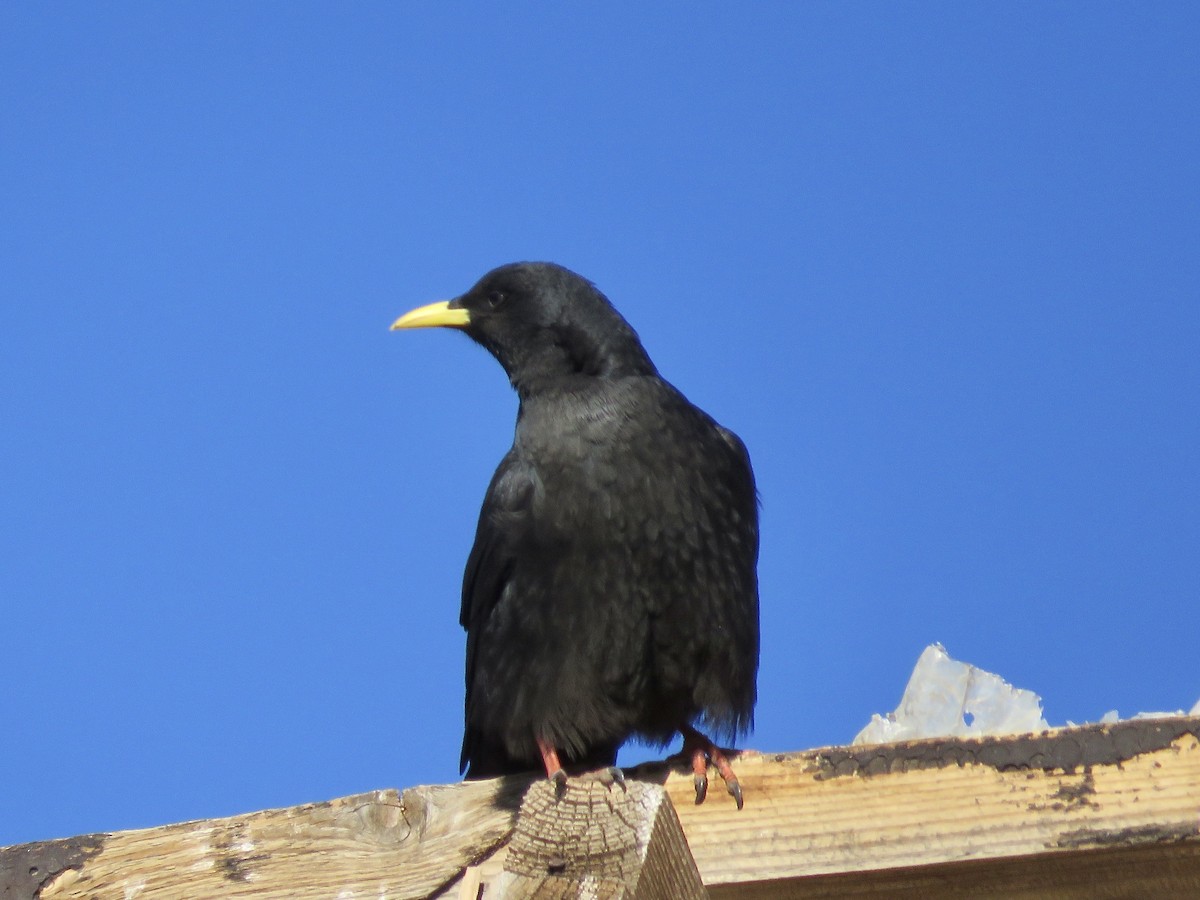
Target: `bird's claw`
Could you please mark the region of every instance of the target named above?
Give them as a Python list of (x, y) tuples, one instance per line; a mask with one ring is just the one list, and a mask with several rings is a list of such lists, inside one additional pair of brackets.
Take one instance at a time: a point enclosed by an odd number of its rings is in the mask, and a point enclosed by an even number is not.
[(742, 792), (738, 779), (734, 778), (727, 782), (726, 786), (729, 793), (734, 799), (738, 810), (742, 810), (744, 801)]
[(684, 738), (683, 754), (691, 759), (697, 804), (703, 803), (707, 793), (707, 768), (710, 763), (716, 768), (729, 793), (734, 799), (739, 810), (743, 808), (744, 800), (740, 785), (725, 753), (708, 738), (692, 727), (685, 725), (680, 730)]
[(628, 793), (628, 788), (625, 776), (622, 770), (616, 766), (610, 766), (604, 770), (606, 775), (610, 778), (612, 783), (619, 786), (623, 792)]
[(554, 785), (555, 795), (555, 800), (561, 800), (565, 793), (567, 786), (567, 775), (564, 769), (559, 768), (548, 776), (548, 780)]

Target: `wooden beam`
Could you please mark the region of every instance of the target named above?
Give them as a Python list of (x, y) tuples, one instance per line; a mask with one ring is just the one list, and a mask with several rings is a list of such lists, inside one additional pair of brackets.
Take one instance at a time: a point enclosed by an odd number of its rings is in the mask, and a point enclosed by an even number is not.
[(561, 793), (546, 781), (534, 782), (523, 802), (511, 840), (484, 876), (476, 878), (468, 870), (457, 896), (471, 900), (495, 900), (499, 898), (595, 898), (599, 900), (700, 900), (708, 897), (670, 800), (661, 785), (630, 781), (625, 788), (597, 778), (570, 779)]
[[(1016, 869), (1048, 876), (1080, 859), (1124, 858), (1122, 852), (1156, 844), (1178, 863), (1172, 871), (1174, 891), (1144, 895), (1200, 897), (1200, 718), (1171, 718), (1069, 728), (1023, 737), (925, 740), (775, 755), (745, 754), (734, 763), (747, 800), (741, 815), (730, 802), (687, 807), (691, 784), (679, 775), (665, 782), (703, 879), (715, 900), (748, 896), (828, 896), (814, 876), (842, 876), (839, 890), (853, 896), (852, 885), (878, 883), (880, 896), (897, 895), (921, 866), (940, 866), (941, 891), (927, 887), (911, 896), (957, 896), (961, 889), (946, 872), (973, 872), (970, 860), (1016, 860)], [(1152, 853), (1128, 858), (1145, 862), (1132, 876), (1152, 878), (1163, 874)], [(772, 882), (775, 893), (745, 893), (750, 882)], [(1003, 880), (982, 893), (1003, 897)], [(989, 869), (1000, 877), (1005, 866)]]
[[(627, 772), (633, 804), (650, 802), (639, 821), (661, 821), (670, 804), (645, 800), (640, 790), (661, 784), (674, 807), (696, 864), (714, 900), (849, 896), (950, 897), (971, 891), (997, 897), (1200, 896), (1200, 718), (1180, 717), (1055, 730), (1038, 735), (973, 740), (947, 739), (780, 754), (744, 753), (734, 761), (747, 801), (741, 812), (716, 784), (705, 804), (696, 807), (687, 766), (649, 765)], [(316, 804), (131, 832), (85, 836), (0, 849), (0, 898), (102, 898), (342, 898), (461, 897), (474, 877), (476, 889), (509, 863), (493, 857), (509, 840), (530, 777), (381, 791)], [(609, 786), (587, 803), (617, 803)], [(582, 808), (574, 799), (558, 813), (578, 817)], [(530, 802), (550, 787), (540, 780)], [(655, 864), (648, 850), (640, 866)]]
[(428, 897), (460, 877), (463, 870), (507, 841), (527, 779), (500, 779), (445, 786), (418, 787), (399, 792), (389, 789), (314, 804), (147, 829), (29, 844), (0, 850), (0, 896), (6, 900), (91, 900), (95, 898), (138, 898), (142, 900), (191, 900), (208, 897), (301, 900), (311, 898)]

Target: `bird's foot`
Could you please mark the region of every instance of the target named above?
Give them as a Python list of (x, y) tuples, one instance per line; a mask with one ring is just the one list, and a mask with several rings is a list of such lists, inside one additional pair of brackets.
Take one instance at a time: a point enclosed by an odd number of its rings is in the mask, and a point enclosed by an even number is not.
[(744, 800), (740, 785), (725, 752), (718, 747), (706, 736), (691, 726), (686, 725), (679, 728), (684, 739), (683, 754), (691, 759), (697, 804), (703, 803), (706, 797), (708, 784), (707, 769), (709, 763), (715, 766), (739, 810), (743, 808)]
[[(536, 741), (548, 779), (554, 784), (556, 799), (561, 799), (566, 792), (568, 776), (564, 766), (562, 765), (558, 751), (550, 742), (538, 737)], [(615, 785), (621, 788), (624, 793), (629, 791), (624, 773), (618, 766), (610, 765), (591, 773), (586, 773), (580, 777), (595, 779), (607, 784), (610, 788)]]

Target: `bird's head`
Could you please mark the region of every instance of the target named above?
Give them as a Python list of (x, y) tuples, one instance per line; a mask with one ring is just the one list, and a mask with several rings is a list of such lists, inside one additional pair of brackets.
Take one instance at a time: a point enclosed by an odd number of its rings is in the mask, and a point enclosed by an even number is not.
[(514, 263), (492, 270), (460, 297), (419, 307), (400, 317), (391, 326), (392, 330), (441, 326), (459, 329), (490, 351), (503, 366), (517, 390), (526, 393), (584, 378), (656, 373), (635, 332), (593, 284), (569, 270), (552, 263)]

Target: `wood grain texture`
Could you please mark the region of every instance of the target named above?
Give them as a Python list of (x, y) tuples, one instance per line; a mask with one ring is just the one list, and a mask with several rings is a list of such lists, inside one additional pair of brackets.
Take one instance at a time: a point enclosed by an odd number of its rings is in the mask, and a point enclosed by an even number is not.
[(34, 869), (39, 877), (22, 893), (0, 893), (6, 900), (100, 898), (179, 900), (208, 897), (251, 898), (343, 898), (426, 897), (460, 876), (463, 868), (490, 853), (509, 837), (517, 805), (529, 780), (511, 779), (418, 788), (403, 791), (383, 790), (322, 803), (143, 830), (93, 836), (94, 850), (75, 865), (56, 872), (41, 862), (58, 841), (8, 849), (2, 862), (15, 876)]
[[(653, 829), (641, 867), (655, 866), (656, 824), (673, 805), (699, 871), (713, 898), (822, 897), (842, 896), (949, 897), (963, 893), (1030, 900), (1043, 897), (1200, 896), (1200, 718), (1180, 718), (1055, 730), (1044, 734), (974, 740), (948, 739), (770, 755), (746, 752), (734, 761), (747, 801), (740, 813), (729, 796), (717, 789), (698, 807), (686, 765), (651, 764), (628, 772), (631, 806), (619, 806), (612, 787), (592, 784), (586, 802), (542, 809), (564, 822), (538, 825), (530, 840), (562, 832), (561, 848), (574, 839), (616, 854), (640, 845), (613, 837), (587, 837), (593, 818), (626, 817), (634, 834)], [(527, 788), (531, 805), (550, 788), (542, 779), (517, 778), (377, 792), (316, 804), (131, 832), (93, 835), (0, 849), (1, 900), (108, 898), (365, 898), (468, 897), (472, 900), (509, 864), (503, 853)], [(644, 800), (660, 784), (671, 803)], [(545, 845), (541, 859), (556, 852), (570, 865), (570, 857)]]
[(706, 886), (841, 873), (1185, 841), (1200, 839), (1200, 718), (1177, 719), (1058, 730), (1036, 737), (925, 741), (860, 748), (838, 748), (782, 755), (744, 754), (734, 762), (747, 800), (740, 813), (729, 797), (712, 797), (702, 806), (691, 805), (692, 783), (686, 775), (673, 774), (665, 781)]
[(601, 900), (698, 900), (708, 897), (670, 801), (661, 785), (631, 782), (626, 789), (591, 778), (572, 779), (560, 796), (549, 782), (535, 783), (527, 794), (508, 848), (502, 874), (477, 898), (536, 898), (540, 900), (569, 900), (584, 896)]

